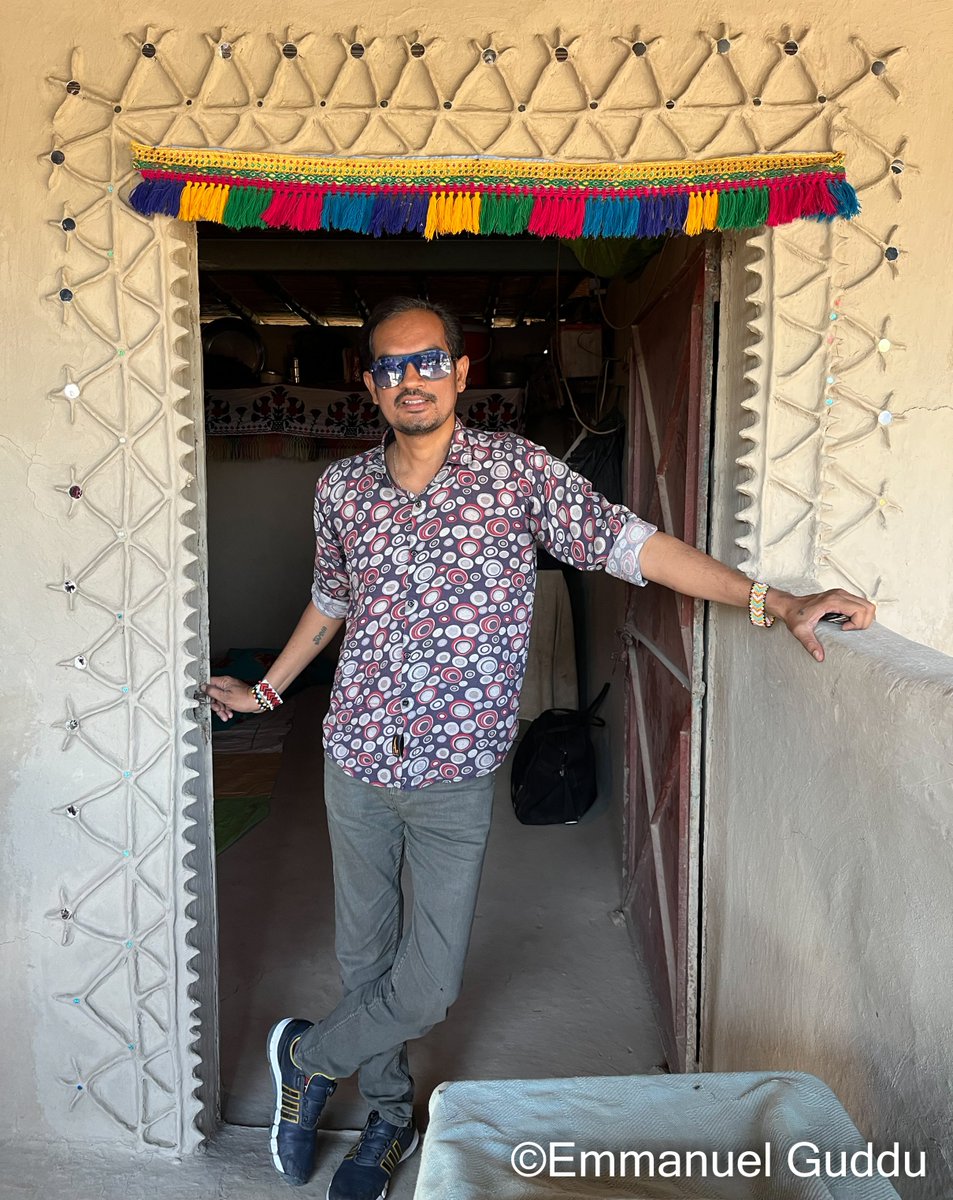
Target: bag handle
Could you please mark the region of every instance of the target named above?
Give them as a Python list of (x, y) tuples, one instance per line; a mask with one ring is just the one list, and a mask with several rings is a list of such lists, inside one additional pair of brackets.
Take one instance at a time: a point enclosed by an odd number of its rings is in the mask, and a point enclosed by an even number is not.
[(610, 683), (606, 682), (598, 694), (593, 700), (585, 711), (586, 718), (588, 723), (594, 723), (593, 718), (605, 699), (610, 687)]

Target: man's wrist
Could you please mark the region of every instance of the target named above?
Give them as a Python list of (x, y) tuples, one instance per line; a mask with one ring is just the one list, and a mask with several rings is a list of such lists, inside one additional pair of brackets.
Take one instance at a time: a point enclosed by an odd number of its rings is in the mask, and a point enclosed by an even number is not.
[(779, 618), (786, 623), (787, 614), (791, 603), (795, 598), (792, 594), (770, 586), (765, 596), (765, 612), (772, 617)]

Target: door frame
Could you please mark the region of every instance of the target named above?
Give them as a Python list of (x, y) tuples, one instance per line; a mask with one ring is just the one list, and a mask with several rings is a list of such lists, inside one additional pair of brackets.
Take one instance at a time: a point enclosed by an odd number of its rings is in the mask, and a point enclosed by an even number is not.
[[(703, 963), (703, 820), (708, 639), (707, 602), (695, 599), (692, 605), (692, 648), (691, 679), (644, 637), (637, 637), (627, 621), (622, 632), (626, 647), (625, 731), (623, 829), (623, 905), (631, 935), (641, 956), (645, 932), (634, 909), (638, 861), (634, 862), (630, 810), (632, 772), (643, 769), (637, 757), (639, 706), (632, 684), (636, 639), (692, 692), (691, 719), (687, 750), (689, 788), (685, 860), (676, 883), (680, 925), (684, 914), (684, 930), (669, 930), (666, 902), (657, 892), (669, 971), (670, 1007), (674, 1021), (678, 1022), (677, 990), (685, 988), (684, 1020), (676, 1028), (668, 1029), (667, 1006), (653, 993), (662, 1038), (672, 1071), (700, 1070)], [(702, 347), (696, 366), (699, 378), (695, 503), (695, 546), (708, 553), (711, 534), (711, 463), (716, 389), (715, 368), (719, 321), (721, 239), (710, 239), (705, 246), (699, 335)], [(628, 501), (635, 502), (632, 490), (634, 468), (635, 406), (636, 376), (640, 368), (634, 337), (630, 360), (629, 436), (627, 440), (626, 473)], [(684, 281), (687, 272), (698, 263), (694, 257), (641, 306), (659, 303)], [(680, 950), (684, 960), (684, 979), (678, 978), (677, 959)], [(658, 875), (653, 873), (653, 881), (658, 888)], [(685, 941), (682, 947), (673, 938)]]

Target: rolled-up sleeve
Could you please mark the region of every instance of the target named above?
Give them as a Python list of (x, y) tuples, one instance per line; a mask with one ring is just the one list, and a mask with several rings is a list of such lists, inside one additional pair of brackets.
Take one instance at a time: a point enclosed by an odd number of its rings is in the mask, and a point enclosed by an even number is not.
[(603, 569), (608, 573), (640, 587), (646, 583), (639, 566), (641, 547), (658, 528), (621, 505), (612, 503), (594, 489), (591, 483), (541, 446), (523, 439), (525, 450), (524, 461), (529, 499), (530, 528), (536, 541), (558, 560), (583, 570)]
[(315, 488), (314, 509), (315, 552), (312, 600), (316, 608), (325, 615), (335, 618), (346, 617), (350, 596), (350, 588), (343, 548), (330, 519), (331, 505), (329, 493), (329, 474), (332, 468), (328, 468), (319, 479)]

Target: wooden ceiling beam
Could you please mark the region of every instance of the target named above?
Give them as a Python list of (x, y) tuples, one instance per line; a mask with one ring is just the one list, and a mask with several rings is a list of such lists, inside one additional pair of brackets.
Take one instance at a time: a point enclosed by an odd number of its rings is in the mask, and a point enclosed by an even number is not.
[(205, 271), (201, 271), (199, 281), (199, 291), (212, 297), (234, 314), (257, 326), (262, 323), (260, 318), (255, 312), (236, 297), (210, 274)]
[[(346, 272), (385, 273), (394, 271), (431, 274), (462, 273), (544, 273), (555, 270), (557, 242), (547, 239), (512, 239), (478, 238), (456, 241), (445, 239), (433, 243), (394, 239), (318, 240), (303, 236), (267, 238), (229, 236), (202, 233), (198, 239), (199, 265), (202, 270), (218, 272)], [(564, 246), (560, 270), (568, 272), (583, 272)]]
[(289, 311), (305, 320), (314, 328), (323, 329), (327, 327), (328, 323), (327, 319), (320, 316), (301, 302), (282, 284), (269, 273), (263, 273), (258, 281), (262, 287), (287, 307)]

